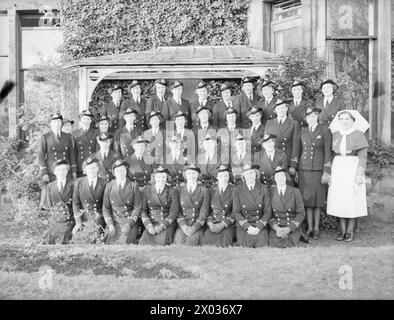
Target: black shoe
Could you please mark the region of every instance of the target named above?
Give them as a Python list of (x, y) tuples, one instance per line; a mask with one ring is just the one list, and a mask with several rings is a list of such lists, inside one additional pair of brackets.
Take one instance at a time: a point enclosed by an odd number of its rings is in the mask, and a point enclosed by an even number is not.
[(349, 232), (345, 234), (344, 240), (345, 242), (349, 242), (353, 240), (353, 233), (352, 233)]
[(310, 237), (305, 235), (301, 235), (300, 237), (300, 241), (302, 241), (302, 242), (310, 244), (311, 242), (311, 241)]
[(344, 240), (345, 234), (341, 233), (340, 234), (339, 233), (335, 239), (338, 241), (340, 241)]
[(312, 238), (316, 240), (319, 238), (319, 232), (317, 231), (313, 231), (312, 234)]

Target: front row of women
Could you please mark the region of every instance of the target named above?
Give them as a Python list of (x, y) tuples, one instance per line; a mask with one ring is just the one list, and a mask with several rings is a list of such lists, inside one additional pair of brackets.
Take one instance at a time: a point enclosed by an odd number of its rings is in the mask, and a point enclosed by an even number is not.
[[(53, 217), (49, 230), (44, 238), (44, 243), (88, 243), (125, 244), (159, 245), (180, 244), (194, 246), (202, 245), (260, 247), (267, 246), (284, 247), (297, 245), (300, 239), (299, 227), (305, 216), (303, 201), (299, 190), (286, 184), (287, 174), (285, 168), (278, 167), (274, 172), (275, 186), (270, 188), (260, 182), (258, 167), (247, 163), (242, 170), (243, 182), (234, 187), (230, 184), (230, 168), (226, 165), (217, 166), (217, 184), (210, 189), (197, 182), (201, 170), (196, 165), (190, 164), (183, 169), (186, 185), (175, 188), (168, 186), (169, 171), (161, 166), (156, 168), (153, 175), (152, 184), (140, 190), (137, 185), (128, 178), (128, 162), (120, 159), (114, 163), (113, 168), (115, 179), (106, 184), (105, 180), (98, 177), (98, 166), (96, 158), (88, 158), (85, 167), (86, 176), (77, 179), (74, 183), (66, 179), (69, 166), (66, 160), (61, 160), (56, 163), (55, 172), (57, 179), (48, 185)], [(138, 235), (143, 223), (144, 230), (138, 242)]]

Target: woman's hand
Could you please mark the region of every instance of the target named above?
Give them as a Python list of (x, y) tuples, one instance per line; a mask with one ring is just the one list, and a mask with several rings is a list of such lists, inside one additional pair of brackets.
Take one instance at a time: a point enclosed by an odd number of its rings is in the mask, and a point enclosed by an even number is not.
[(157, 234), (161, 233), (164, 229), (164, 225), (160, 224), (158, 226), (157, 224), (154, 228), (155, 233)]
[(329, 184), (330, 182), (330, 177), (331, 179), (330, 175), (327, 174), (329, 173), (324, 172), (321, 178), (321, 184)]
[(109, 233), (111, 237), (115, 236), (116, 230), (114, 225), (112, 224), (110, 224), (109, 227)]
[(74, 227), (72, 231), (72, 234), (73, 236), (81, 229), (82, 225), (83, 224), (77, 223)]
[(257, 228), (252, 226), (249, 226), (247, 232), (248, 234), (252, 235), (256, 235), (261, 231)]
[(151, 225), (148, 225), (146, 229), (147, 229), (148, 233), (152, 235), (155, 235), (155, 227), (154, 229), (153, 225), (149, 224)]

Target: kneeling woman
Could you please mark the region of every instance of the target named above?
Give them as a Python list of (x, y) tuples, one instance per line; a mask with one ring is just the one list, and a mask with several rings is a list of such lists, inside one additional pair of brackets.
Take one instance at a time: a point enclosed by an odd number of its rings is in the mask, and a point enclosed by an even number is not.
[(178, 195), (175, 189), (166, 184), (169, 176), (169, 171), (161, 166), (154, 170), (153, 175), (153, 185), (149, 185), (143, 190), (142, 197), (142, 211), (141, 216), (145, 229), (139, 243), (141, 245), (169, 245), (173, 243), (174, 236), (176, 225), (175, 221), (177, 217), (180, 208)]
[(180, 213), (177, 220), (179, 226), (175, 234), (174, 244), (182, 244), (192, 246), (196, 246), (200, 245), (201, 240), (203, 233), (202, 227), (205, 225), (209, 209), (209, 191), (202, 185), (197, 183), (198, 176), (201, 172), (199, 168), (194, 164), (184, 167), (184, 174), (186, 181), (186, 185), (178, 189), (180, 205)]
[(277, 168), (274, 172), (274, 178), (276, 185), (272, 190), (271, 194), (272, 212), (272, 218), (269, 223), (271, 228), (269, 235), (269, 240), (270, 246), (277, 247), (289, 247), (296, 246), (300, 240), (300, 233), (299, 228), (305, 217), (305, 212), (303, 200), (300, 192), (297, 188), (287, 185), (286, 182), (288, 178), (285, 168)]
[(220, 165), (217, 169), (217, 185), (210, 189), (210, 208), (211, 210), (207, 219), (207, 223), (208, 227), (205, 232), (201, 242), (202, 245), (214, 245), (222, 247), (227, 247), (232, 245), (235, 239), (235, 219), (233, 215), (233, 208), (232, 204), (233, 200), (233, 187), (229, 185), (230, 175), (230, 168), (226, 165)]
[(262, 247), (268, 245), (268, 239), (267, 224), (271, 217), (271, 202), (268, 187), (262, 184), (258, 178), (258, 166), (251, 166), (250, 164), (246, 164), (243, 168), (243, 182), (234, 189), (233, 204), (233, 208), (236, 221), (236, 231), (237, 245), (247, 247)]

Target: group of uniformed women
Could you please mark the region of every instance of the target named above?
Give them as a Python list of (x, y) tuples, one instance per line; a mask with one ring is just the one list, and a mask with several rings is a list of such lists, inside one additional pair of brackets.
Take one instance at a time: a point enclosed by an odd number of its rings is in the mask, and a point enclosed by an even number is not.
[[(341, 100), (334, 96), (337, 86), (331, 79), (320, 84), (324, 98), (313, 105), (303, 98), (304, 83), (295, 80), (292, 86), (292, 101), (275, 98), (276, 84), (269, 80), (262, 83), (262, 99), (255, 92), (255, 79), (246, 77), (241, 80), (242, 93), (232, 98), (232, 85), (226, 82), (220, 88), (222, 99), (214, 105), (208, 98), (208, 84), (201, 80), (196, 87), (197, 100), (191, 104), (182, 97), (183, 82), (175, 81), (170, 84), (171, 98), (164, 99), (168, 82), (162, 79), (155, 82), (155, 94), (146, 101), (141, 95), (140, 83), (134, 80), (129, 87), (131, 98), (121, 101), (121, 87), (115, 86), (112, 91), (112, 101), (103, 105), (98, 131), (91, 128), (92, 114), (86, 110), (80, 114), (80, 129), (74, 131), (64, 151), (57, 137), (61, 135), (56, 121), (63, 118), (59, 113), (51, 116), (51, 131), (42, 137), (39, 158), (43, 177), (48, 183), (48, 201), (54, 218), (45, 238), (46, 243), (78, 243), (82, 242), (131, 243), (167, 245), (171, 244), (261, 247), (269, 245), (277, 247), (295, 246), (302, 240), (310, 243), (310, 238), (319, 239), (320, 210), (326, 205), (328, 184), (332, 195), (330, 199), (334, 203), (341, 192), (354, 192), (349, 186), (354, 182), (358, 192), (365, 191), (364, 169), (367, 144), (363, 133), (368, 128), (362, 127), (353, 110), (346, 110)], [(339, 240), (352, 241), (355, 218), (361, 211), (355, 210), (350, 216), (335, 205), (329, 204), (328, 213), (341, 218)], [(339, 188), (342, 178), (331, 173), (332, 158), (335, 164), (341, 161), (352, 161), (353, 173), (347, 176), (349, 187), (345, 191)], [(52, 143), (61, 157), (49, 157)], [(302, 232), (301, 225), (306, 215), (306, 233)], [(353, 205), (343, 197), (349, 208)], [(337, 171), (341, 168), (339, 164), (332, 169)], [(70, 171), (76, 181), (72, 181)]]

